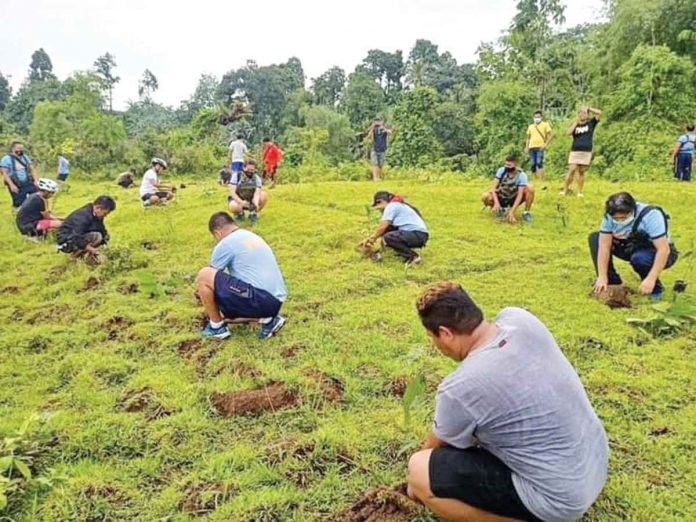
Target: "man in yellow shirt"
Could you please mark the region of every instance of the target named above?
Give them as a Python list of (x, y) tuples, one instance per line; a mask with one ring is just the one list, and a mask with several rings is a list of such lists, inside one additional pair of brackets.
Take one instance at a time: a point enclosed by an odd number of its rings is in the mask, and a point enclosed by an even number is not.
[(543, 180), (544, 175), (543, 164), (545, 150), (553, 139), (555, 135), (549, 123), (543, 120), (543, 112), (539, 110), (533, 114), (533, 123), (528, 127), (525, 145), (525, 152), (529, 154), (531, 165), (531, 171), (538, 179)]

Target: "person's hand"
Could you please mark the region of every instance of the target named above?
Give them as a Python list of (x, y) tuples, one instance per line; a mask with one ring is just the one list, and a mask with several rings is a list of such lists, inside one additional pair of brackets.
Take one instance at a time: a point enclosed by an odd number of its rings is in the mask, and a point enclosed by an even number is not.
[(9, 187), (12, 193), (18, 194), (17, 193), (19, 192), (19, 188), (13, 184), (10, 184)]
[(605, 276), (601, 276), (597, 278), (597, 279), (594, 286), (594, 293), (598, 294), (606, 291), (608, 286), (608, 278)]
[(540, 145), (540, 150), (541, 152), (545, 151), (546, 147), (546, 145), (542, 145), (541, 147)]
[(642, 294), (647, 295), (651, 294), (654, 290), (656, 284), (656, 280), (650, 277), (648, 277), (642, 281), (639, 287), (639, 292)]
[(368, 237), (363, 243), (366, 247), (370, 248), (374, 245), (375, 241), (375, 239), (371, 237)]
[(244, 209), (248, 209), (250, 208), (250, 204), (246, 201), (245, 200), (242, 204), (242, 206)]
[(517, 223), (517, 219), (513, 210), (509, 210), (506, 215), (505, 217), (505, 221), (510, 224), (515, 224)]
[(492, 209), (494, 213), (498, 213), (501, 209), (501, 207), (499, 203), (494, 203), (493, 208), (494, 209)]

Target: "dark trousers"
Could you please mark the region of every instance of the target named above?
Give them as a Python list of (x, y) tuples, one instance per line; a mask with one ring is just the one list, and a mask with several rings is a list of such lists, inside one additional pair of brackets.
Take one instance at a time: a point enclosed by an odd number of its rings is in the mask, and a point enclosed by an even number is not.
[(33, 183), (29, 183), (18, 187), (20, 190), (16, 193), (12, 192), (8, 186), (8, 190), (12, 198), (12, 206), (16, 209), (20, 207), (29, 195), (38, 191), (37, 186)]
[(682, 181), (691, 181), (692, 167), (692, 161), (693, 155), (684, 153), (678, 153), (675, 162), (675, 178), (676, 178)]
[(386, 246), (395, 250), (398, 255), (408, 261), (414, 259), (418, 254), (412, 249), (424, 247), (428, 239), (428, 234), (420, 231), (411, 231), (393, 230), (384, 234), (383, 241)]
[[(631, 254), (625, 251), (621, 244), (614, 242), (612, 246), (608, 270), (608, 283), (612, 285), (622, 284), (621, 278), (614, 268), (613, 258), (616, 257), (624, 261), (628, 261), (635, 272), (640, 276), (641, 280), (645, 279), (651, 270), (655, 260), (656, 252), (655, 248), (642, 248), (635, 251)], [(598, 273), (598, 264), (599, 244), (600, 232), (595, 232), (589, 235), (589, 244), (591, 256), (594, 264), (596, 273)], [(669, 256), (665, 268), (669, 268), (674, 265), (677, 260), (678, 255), (676, 251), (672, 250)], [(652, 294), (658, 294), (662, 293), (663, 289), (662, 283), (658, 279)]]

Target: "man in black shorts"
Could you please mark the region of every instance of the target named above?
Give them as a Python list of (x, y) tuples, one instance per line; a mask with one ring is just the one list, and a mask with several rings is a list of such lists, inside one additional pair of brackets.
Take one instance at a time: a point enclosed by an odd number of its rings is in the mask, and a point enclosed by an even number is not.
[(506, 308), (490, 323), (485, 321), (482, 312), (458, 283), (443, 282), (428, 287), (417, 300), (417, 308), (421, 321), (433, 343), (442, 354), (462, 363), (438, 387), (433, 428), (422, 449), (411, 457), (408, 468), (408, 492), (410, 497), (422, 503), (442, 519), (471, 521), (536, 520), (568, 521), (580, 518), (597, 498), (606, 480), (608, 463), (608, 445), (604, 428), (590, 404), (580, 380), (548, 330), (534, 315), (520, 308)]

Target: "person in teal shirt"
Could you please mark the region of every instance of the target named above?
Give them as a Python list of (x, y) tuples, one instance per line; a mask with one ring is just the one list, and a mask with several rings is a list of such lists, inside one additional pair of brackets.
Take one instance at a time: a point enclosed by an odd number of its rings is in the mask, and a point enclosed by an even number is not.
[(695, 127), (692, 123), (686, 126), (686, 132), (679, 137), (676, 145), (672, 152), (672, 161), (674, 166), (675, 178), (682, 181), (691, 181), (692, 168), (694, 157), (694, 150), (696, 147), (696, 135), (694, 132)]
[(4, 180), (12, 199), (12, 207), (15, 212), (19, 209), (29, 195), (38, 192), (38, 179), (31, 158), (25, 154), (23, 143), (16, 141), (10, 145), (10, 153), (0, 159), (0, 170)]

